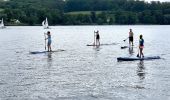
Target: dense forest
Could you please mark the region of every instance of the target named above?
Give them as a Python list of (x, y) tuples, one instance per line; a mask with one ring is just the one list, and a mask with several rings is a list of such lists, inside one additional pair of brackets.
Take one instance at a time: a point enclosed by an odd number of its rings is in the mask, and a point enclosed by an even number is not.
[(156, 24), (163, 25), (170, 24), (170, 2), (162, 2), (154, 1), (149, 3), (144, 1), (134, 0), (0, 0), (0, 19), (4, 17), (5, 24), (10, 25), (41, 25), (42, 21), (47, 17), (50, 25), (92, 25), (96, 24), (103, 25), (123, 24), (127, 25), (140, 24)]

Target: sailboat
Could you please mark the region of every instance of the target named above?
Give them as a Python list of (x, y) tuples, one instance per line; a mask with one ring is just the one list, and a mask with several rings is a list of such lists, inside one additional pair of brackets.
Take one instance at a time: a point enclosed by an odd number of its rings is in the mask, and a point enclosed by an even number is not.
[(42, 26), (45, 28), (43, 29), (49, 29), (48, 21), (47, 18), (42, 22)]
[(5, 28), (3, 20), (3, 17), (1, 21), (0, 19), (1, 24), (0, 22), (0, 27), (1, 29)]

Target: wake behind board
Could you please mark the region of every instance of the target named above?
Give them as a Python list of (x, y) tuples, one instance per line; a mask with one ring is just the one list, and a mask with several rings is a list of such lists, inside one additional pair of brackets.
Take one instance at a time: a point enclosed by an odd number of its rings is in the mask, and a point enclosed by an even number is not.
[(161, 59), (159, 56), (154, 56), (150, 57), (146, 57), (142, 58), (136, 57), (118, 57), (117, 60), (120, 61), (129, 61), (142, 60), (148, 60)]
[(30, 54), (41, 54), (50, 53), (61, 52), (66, 50), (58, 49), (60, 50), (48, 51), (31, 51)]

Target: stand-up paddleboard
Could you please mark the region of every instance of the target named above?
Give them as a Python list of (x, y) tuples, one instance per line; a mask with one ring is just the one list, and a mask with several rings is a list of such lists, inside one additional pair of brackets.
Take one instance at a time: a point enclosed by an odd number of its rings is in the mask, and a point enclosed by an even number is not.
[(149, 60), (158, 59), (162, 59), (158, 56), (152, 56), (150, 57), (146, 57), (142, 58), (138, 57), (118, 57), (117, 60), (120, 61), (129, 61), (142, 60)]
[(61, 52), (66, 50), (58, 49), (60, 50), (48, 51), (32, 51), (28, 52), (31, 54), (39, 54), (50, 53)]
[[(102, 46), (108, 46), (113, 45), (117, 45), (119, 43), (112, 43), (108, 44), (100, 44), (101, 47)], [(99, 46), (100, 45), (89, 44), (85, 45), (88, 46)]]
[(88, 44), (85, 46), (98, 46), (100, 45)]

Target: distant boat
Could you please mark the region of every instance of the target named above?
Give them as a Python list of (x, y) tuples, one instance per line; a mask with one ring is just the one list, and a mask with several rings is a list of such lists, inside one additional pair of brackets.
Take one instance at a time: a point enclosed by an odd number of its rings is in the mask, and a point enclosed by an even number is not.
[(5, 28), (3, 20), (3, 17), (1, 21), (0, 19), (1, 24), (0, 22), (0, 27), (1, 29)]
[(43, 29), (49, 29), (48, 21), (47, 18), (42, 22), (42, 26), (45, 28)]

